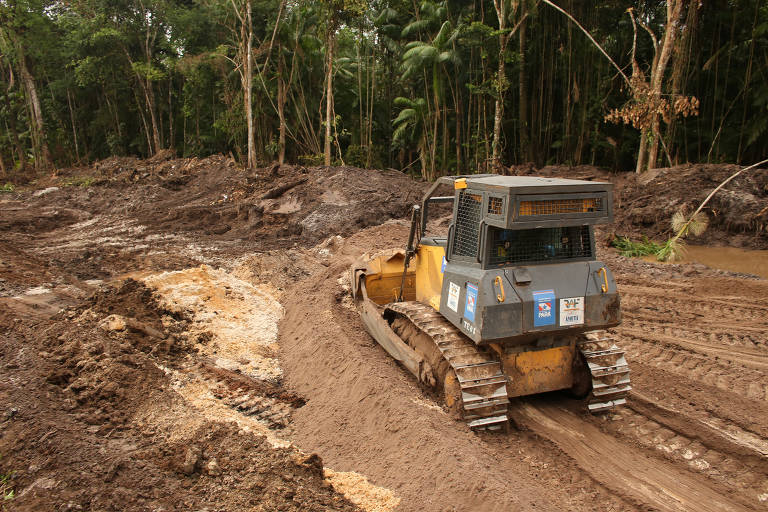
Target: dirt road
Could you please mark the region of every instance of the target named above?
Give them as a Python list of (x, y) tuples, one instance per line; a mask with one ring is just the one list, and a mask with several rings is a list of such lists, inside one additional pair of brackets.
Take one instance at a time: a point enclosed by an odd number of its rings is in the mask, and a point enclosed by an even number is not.
[(400, 176), (343, 168), (262, 170), (258, 176), (242, 176), (223, 158), (206, 161), (137, 162), (116, 160), (103, 163), (94, 186), (62, 188), (36, 195), (35, 189), (0, 198), (0, 320), (0, 474), (10, 474), (16, 498), (4, 504), (10, 510), (429, 510), (764, 510), (768, 501), (768, 282), (694, 266), (662, 265), (622, 258), (602, 246), (600, 256), (615, 271), (625, 320), (614, 332), (627, 351), (634, 389), (626, 407), (610, 415), (590, 416), (576, 402), (558, 392), (513, 403), (515, 425), (509, 433), (475, 433), (453, 420), (366, 334), (350, 300), (344, 276), (349, 265), (363, 253), (402, 245), (408, 231), (403, 217), (423, 186)]

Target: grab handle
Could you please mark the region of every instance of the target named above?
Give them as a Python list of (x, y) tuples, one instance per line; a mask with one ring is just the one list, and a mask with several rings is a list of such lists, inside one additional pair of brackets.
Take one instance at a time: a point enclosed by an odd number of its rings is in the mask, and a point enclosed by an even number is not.
[(506, 301), (505, 300), (505, 293), (501, 276), (497, 275), (494, 281), (494, 285), (498, 285), (499, 288), (499, 292), (496, 297), (499, 303)]
[(598, 274), (602, 273), (603, 281), (603, 285), (602, 283), (601, 287), (603, 293), (607, 293), (609, 287), (607, 277), (607, 271), (605, 267), (601, 267), (598, 271)]

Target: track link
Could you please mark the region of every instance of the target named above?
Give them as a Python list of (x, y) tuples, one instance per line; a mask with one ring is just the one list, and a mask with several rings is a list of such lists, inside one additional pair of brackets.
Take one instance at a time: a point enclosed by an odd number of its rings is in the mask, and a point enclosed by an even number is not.
[(452, 369), (461, 389), (462, 415), (472, 429), (479, 430), (483, 429), (492, 430), (507, 427), (509, 419), (508, 408), (507, 378), (502, 371), (501, 363), (489, 353), (479, 347), (431, 307), (419, 302), (410, 301), (387, 304), (385, 310), (405, 317), (432, 340)]
[(608, 332), (604, 330), (597, 330), (584, 333), (577, 346), (586, 360), (592, 379), (592, 391), (588, 404), (589, 411), (593, 413), (609, 410), (626, 403), (626, 397), (631, 389), (630, 382), (630, 370), (625, 357), (625, 352), (620, 348)]

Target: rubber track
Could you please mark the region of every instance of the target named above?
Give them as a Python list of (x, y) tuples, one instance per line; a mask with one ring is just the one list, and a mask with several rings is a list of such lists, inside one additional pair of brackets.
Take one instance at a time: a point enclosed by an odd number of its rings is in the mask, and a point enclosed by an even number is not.
[(385, 308), (385, 316), (387, 311), (407, 317), (421, 332), (431, 338), (453, 370), (455, 376), (460, 384), (463, 416), (472, 429), (489, 429), (506, 428), (509, 420), (508, 407), (507, 378), (502, 371), (501, 364), (494, 356), (479, 347), (431, 307), (419, 302), (410, 301), (388, 304)]

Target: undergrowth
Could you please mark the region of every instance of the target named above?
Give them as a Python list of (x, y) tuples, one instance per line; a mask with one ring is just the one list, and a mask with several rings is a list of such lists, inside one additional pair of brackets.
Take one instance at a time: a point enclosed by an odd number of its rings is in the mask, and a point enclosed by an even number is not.
[(0, 192), (13, 192), (15, 188), (13, 184), (9, 183), (5, 183), (4, 185), (0, 185)]
[(640, 257), (650, 255), (656, 255), (662, 250), (663, 246), (643, 236), (641, 241), (633, 241), (628, 237), (620, 236), (616, 236), (610, 244), (617, 249), (622, 256), (629, 257)]
[(5, 506), (6, 502), (10, 501), (15, 497), (15, 493), (10, 481), (12, 477), (12, 472), (7, 474), (0, 474), (0, 510), (5, 510)]
[(703, 212), (697, 212), (686, 220), (685, 211), (681, 210), (675, 213), (671, 221), (672, 228), (677, 234), (662, 244), (654, 242), (643, 236), (641, 241), (632, 241), (629, 237), (617, 236), (612, 240), (611, 245), (618, 249), (619, 253), (626, 257), (639, 257), (654, 255), (658, 261), (672, 262), (680, 260), (684, 257), (686, 250), (685, 238), (690, 234), (697, 236), (703, 233), (708, 228), (708, 219)]
[(95, 181), (95, 177), (85, 176), (79, 177), (73, 177), (68, 179), (63, 182), (64, 187), (74, 186), (85, 187), (89, 187)]

